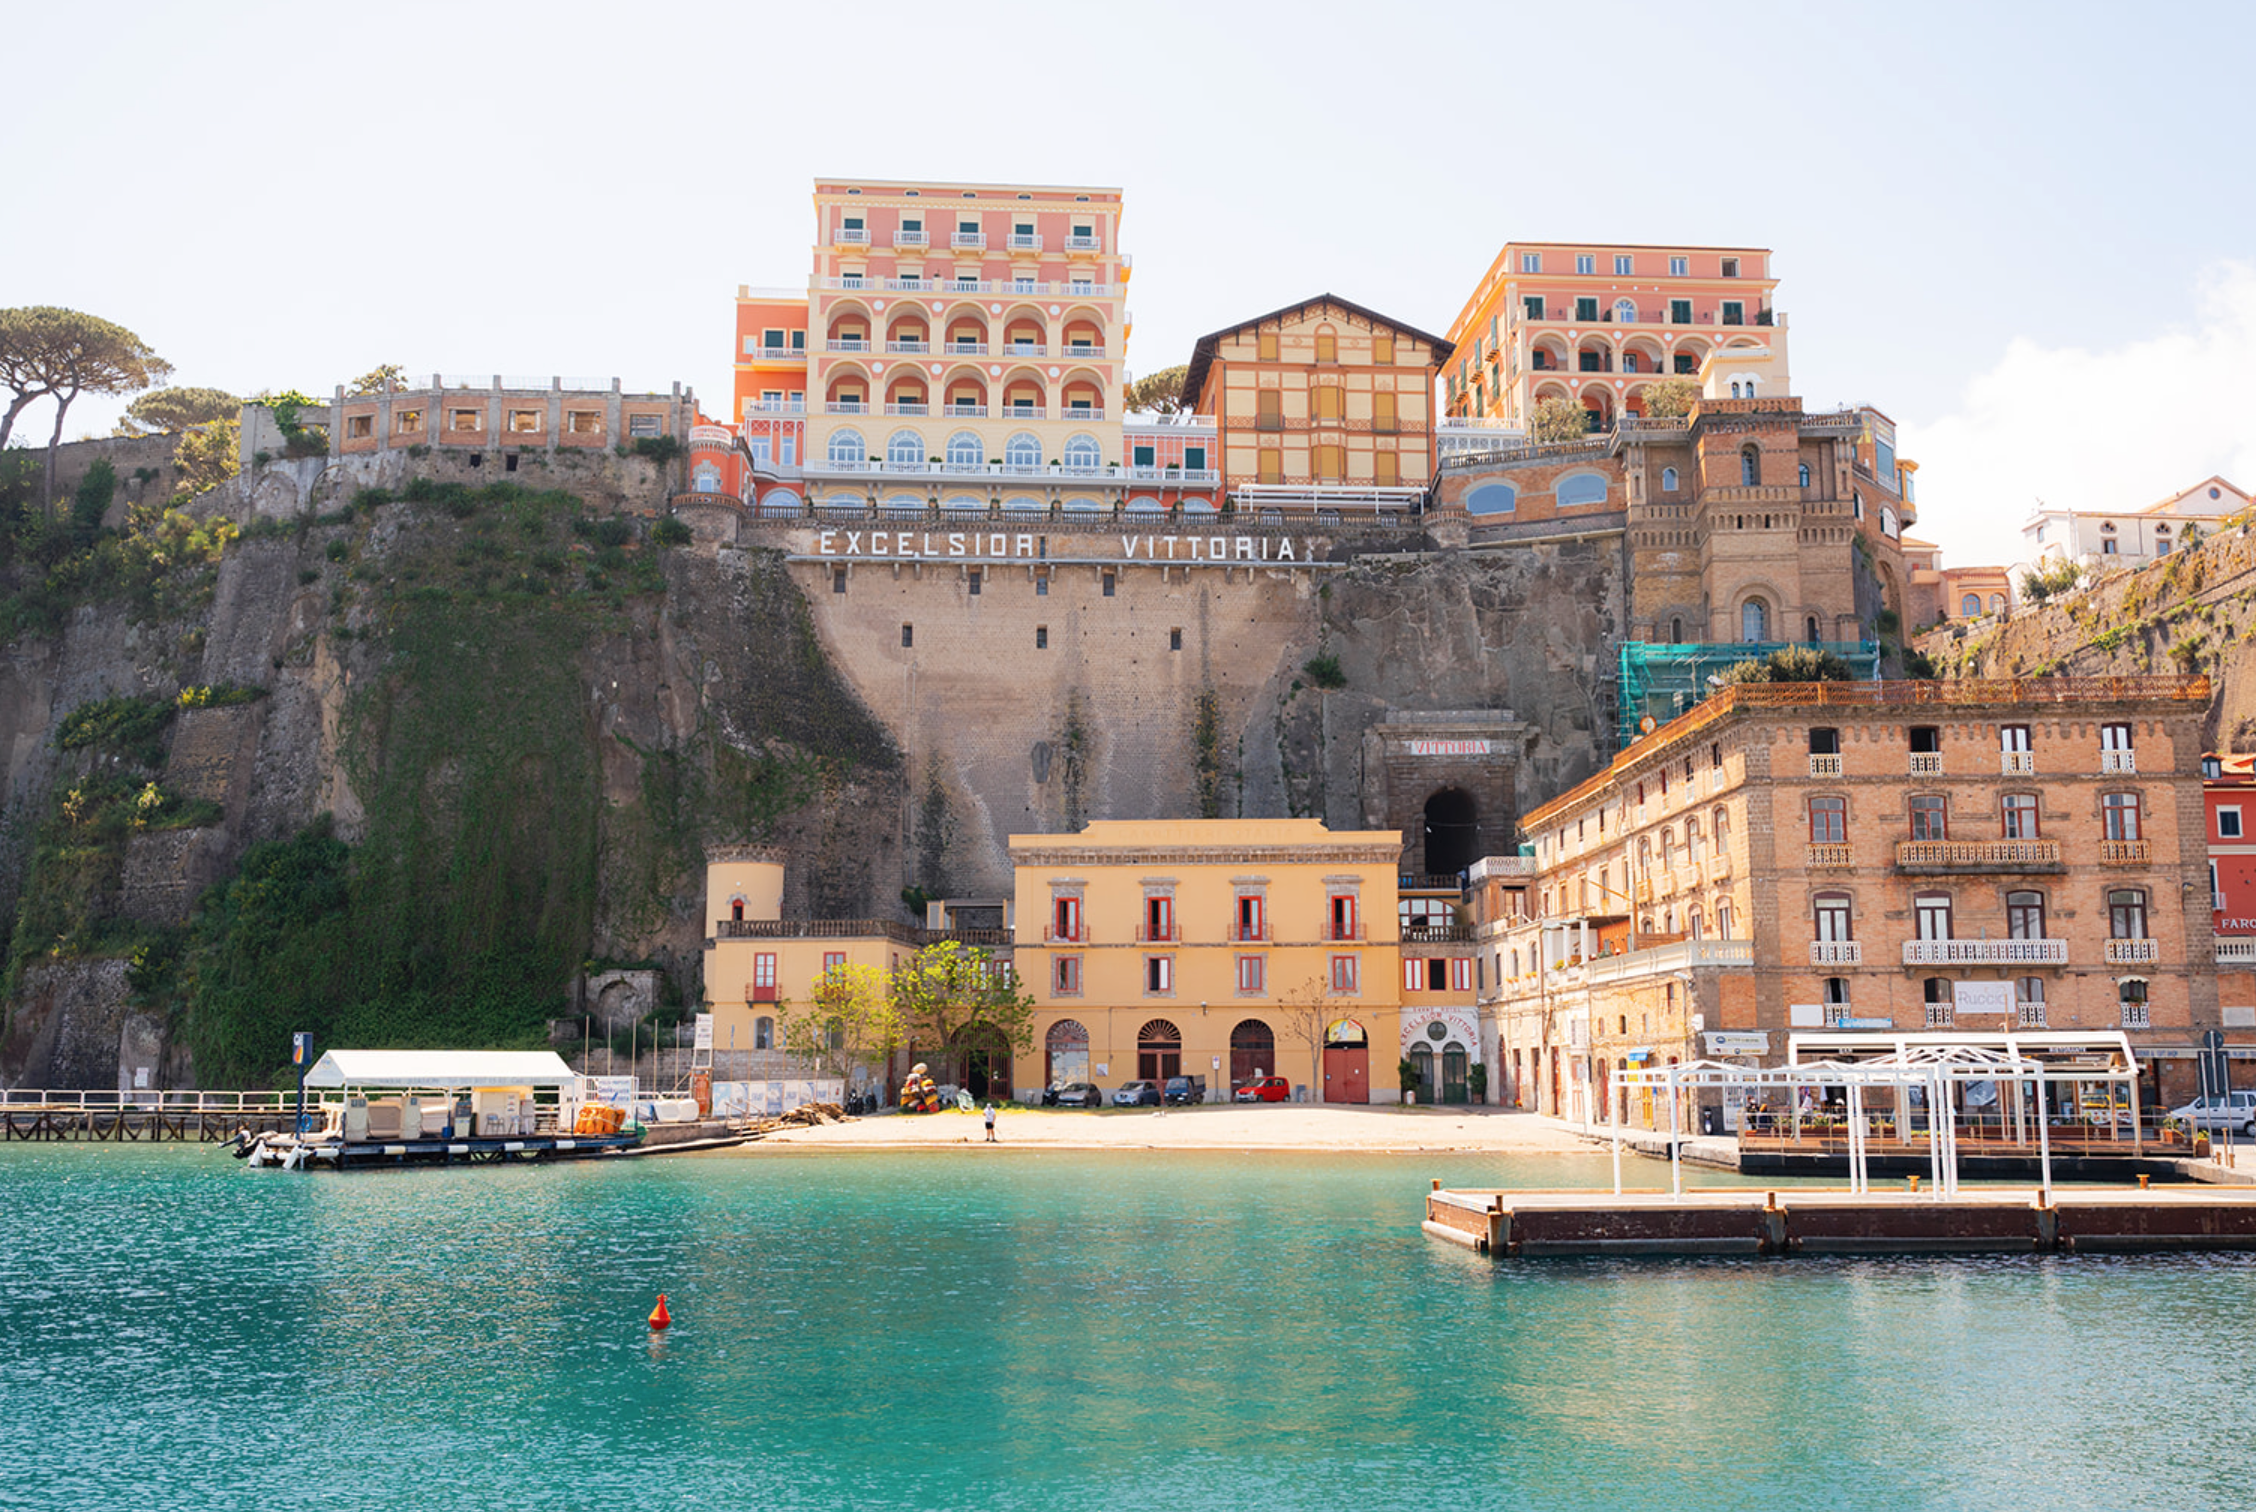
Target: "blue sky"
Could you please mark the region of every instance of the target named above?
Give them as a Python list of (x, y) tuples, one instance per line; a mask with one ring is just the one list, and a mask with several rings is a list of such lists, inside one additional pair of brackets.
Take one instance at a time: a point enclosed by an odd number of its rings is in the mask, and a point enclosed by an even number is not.
[[(134, 327), (177, 365), (181, 382), (322, 389), (386, 360), (416, 371), (617, 374), (635, 386), (687, 381), (715, 408), (727, 391), (733, 289), (804, 279), (816, 174), (1098, 183), (1126, 189), (1137, 371), (1181, 362), (1199, 333), (1323, 289), (1439, 331), (1506, 238), (1740, 243), (1775, 249), (1798, 389), (1813, 406), (1868, 400), (1894, 415), (1921, 470), (1921, 534), (1960, 562), (2014, 560), (2030, 502), (2113, 508), (2149, 502), (2216, 471), (2256, 487), (2256, 250), (2245, 76), (2256, 6), (2193, 3), (2146, 14), (2089, 4), (1683, 5), (984, 5), (458, 4), (44, 7), (11, 20), (12, 87), (19, 133), (0, 271), (0, 302), (74, 304)], [(107, 430), (111, 412), (82, 401), (66, 431)]]

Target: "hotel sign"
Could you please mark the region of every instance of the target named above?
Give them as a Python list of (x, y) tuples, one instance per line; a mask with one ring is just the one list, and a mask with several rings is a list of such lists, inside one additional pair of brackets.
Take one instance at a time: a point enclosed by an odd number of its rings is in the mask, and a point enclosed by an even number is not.
[(1055, 545), (1060, 559), (1079, 561), (1094, 559), (1191, 565), (1304, 565), (1317, 560), (1325, 544), (1323, 538), (1270, 535), (1088, 533), (1056, 536), (1026, 531), (976, 530), (952, 531), (865, 529), (824, 529), (815, 534), (816, 556), (858, 560), (1000, 562), (1050, 560)]
[(2013, 1007), (2013, 984), (2002, 981), (1959, 981), (1954, 986), (1954, 1011), (1958, 1014), (2009, 1014)]
[(1411, 739), (1404, 744), (1407, 754), (1417, 757), (1487, 756), (1493, 753), (1493, 743), (1486, 739)]

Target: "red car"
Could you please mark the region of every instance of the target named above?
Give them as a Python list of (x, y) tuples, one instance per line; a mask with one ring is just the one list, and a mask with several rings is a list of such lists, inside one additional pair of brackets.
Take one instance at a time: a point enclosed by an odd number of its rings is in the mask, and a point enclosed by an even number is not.
[(1235, 1101), (1241, 1103), (1268, 1102), (1283, 1102), (1290, 1099), (1290, 1085), (1285, 1078), (1274, 1076), (1250, 1078), (1239, 1086), (1234, 1095)]

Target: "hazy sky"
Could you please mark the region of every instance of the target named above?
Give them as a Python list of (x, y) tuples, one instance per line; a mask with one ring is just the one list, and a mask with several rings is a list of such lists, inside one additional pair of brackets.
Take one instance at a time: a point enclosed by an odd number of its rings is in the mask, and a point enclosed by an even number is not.
[[(1871, 401), (1894, 416), (1921, 471), (1921, 534), (1959, 562), (2014, 560), (2029, 505), (2142, 505), (2217, 471), (2256, 487), (2256, 204), (2248, 158), (2252, 5), (2183, 3), (2150, 13), (2090, 4), (1683, 5), (1153, 4), (1130, 7), (892, 4), (242, 4), (26, 7), (7, 26), (15, 168), (0, 235), (0, 304), (72, 304), (132, 326), (178, 366), (181, 383), (326, 389), (382, 361), (422, 372), (599, 375), (694, 386), (710, 411), (727, 406), (734, 287), (805, 280), (816, 174), (1121, 185), (1137, 371), (1183, 362), (1198, 334), (1324, 289), (1440, 332), (1504, 239), (1738, 243), (1775, 248), (1797, 389), (1812, 406)], [(113, 411), (82, 401), (66, 432), (107, 431)], [(45, 439), (44, 406), (20, 426)]]

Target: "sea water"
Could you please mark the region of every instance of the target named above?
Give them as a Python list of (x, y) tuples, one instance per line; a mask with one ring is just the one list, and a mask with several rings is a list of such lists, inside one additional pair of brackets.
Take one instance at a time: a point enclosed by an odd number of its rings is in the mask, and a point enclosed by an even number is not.
[[(307, 1175), (246, 1169), (208, 1146), (0, 1148), (0, 1505), (43, 1508), (1366, 1508), (2244, 1508), (2256, 1503), (2255, 1259), (2240, 1256), (1816, 1261), (1497, 1262), (1427, 1239), (1418, 1226), (1427, 1184), (1605, 1185), (1604, 1158), (959, 1150), (907, 1153), (787, 1151), (536, 1167)], [(662, 1290), (676, 1323), (655, 1337), (644, 1320)]]

